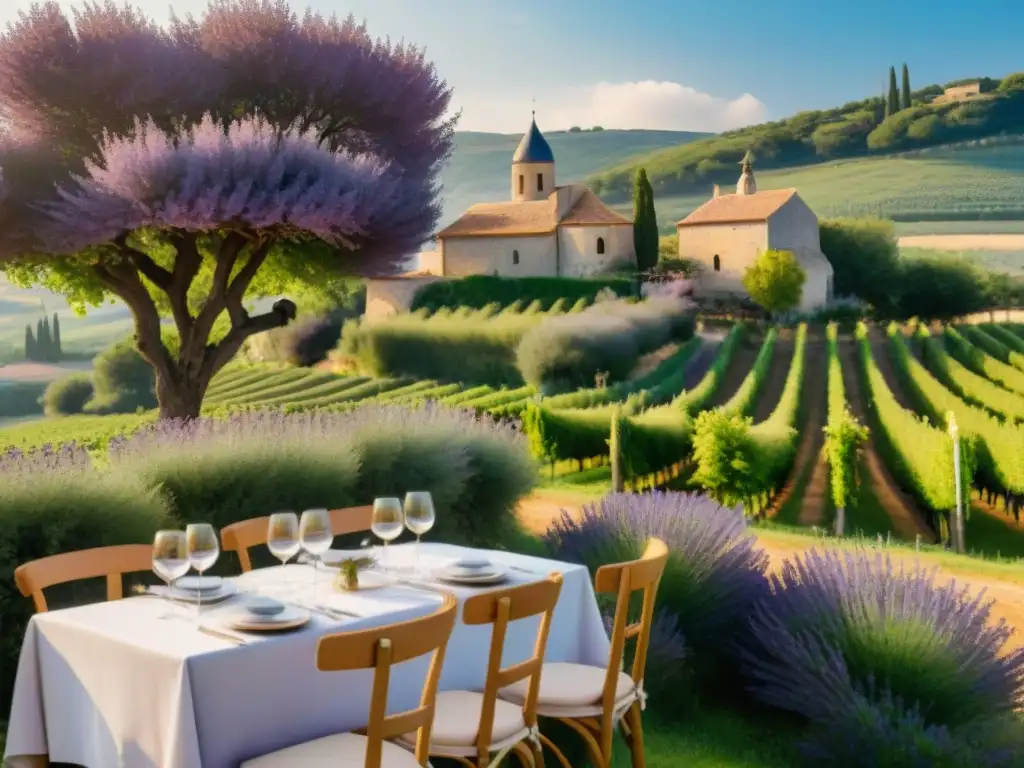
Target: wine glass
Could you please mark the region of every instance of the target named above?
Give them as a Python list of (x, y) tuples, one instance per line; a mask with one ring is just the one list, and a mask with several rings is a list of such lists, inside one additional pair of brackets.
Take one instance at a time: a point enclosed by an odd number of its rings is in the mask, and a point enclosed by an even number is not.
[(330, 515), (327, 509), (311, 509), (303, 512), (300, 522), (300, 531), (301, 547), (313, 557), (313, 601), (316, 606), (317, 590), (317, 566), (323, 554), (330, 549), (333, 539)]
[(425, 491), (413, 491), (406, 494), (404, 502), (404, 511), (405, 527), (416, 536), (414, 552), (414, 571), (419, 572), (419, 554), (421, 536), (429, 531), (434, 525), (436, 517), (431, 494)]
[(401, 501), (395, 497), (382, 497), (374, 500), (371, 522), (371, 532), (385, 543), (382, 558), (382, 570), (386, 570), (387, 550), (388, 544), (400, 536), (404, 528), (404, 518)]
[[(192, 524), (187, 526), (186, 531), (187, 553), (190, 564), (201, 576), (216, 563), (220, 553), (218, 538), (214, 528), (208, 524)], [(197, 615), (201, 615), (203, 589), (199, 588), (197, 599)]]
[(293, 512), (279, 512), (271, 515), (269, 519), (268, 528), (267, 546), (272, 555), (282, 561), (282, 572), (284, 572), (288, 561), (299, 553), (301, 547), (298, 516)]
[(156, 533), (154, 538), (152, 562), (154, 571), (167, 585), (169, 590), (173, 588), (175, 582), (187, 574), (191, 567), (189, 560), (185, 533), (181, 531), (163, 530)]

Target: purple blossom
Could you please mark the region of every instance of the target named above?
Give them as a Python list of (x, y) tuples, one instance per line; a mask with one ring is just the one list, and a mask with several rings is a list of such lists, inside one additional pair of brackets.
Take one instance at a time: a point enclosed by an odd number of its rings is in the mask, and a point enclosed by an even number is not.
[(813, 550), (804, 557), (787, 561), (780, 575), (772, 575), (773, 596), (754, 607), (749, 647), (744, 656), (754, 695), (762, 701), (824, 723), (843, 717), (861, 696), (888, 697), (922, 716), (924, 723), (952, 727), (1009, 713), (1024, 702), (1024, 649), (1001, 653), (1013, 630), (1003, 621), (989, 623), (991, 603), (954, 583), (938, 584), (935, 570), (896, 568), (889, 557), (862, 551), (821, 553)]
[(586, 506), (577, 518), (566, 513), (548, 532), (547, 541), (562, 560), (585, 563), (593, 570), (608, 562), (619, 562), (639, 557), (649, 537), (658, 537), (669, 545), (672, 554), (659, 590), (658, 605), (676, 616), (688, 645), (699, 654), (720, 654), (736, 632), (741, 630), (753, 607), (767, 592), (766, 568), (769, 560), (748, 528), (742, 510), (725, 508), (705, 495), (657, 492), (649, 494), (610, 494), (597, 503)]
[(12, 482), (16, 479), (30, 479), (32, 475), (59, 473), (77, 473), (90, 469), (92, 465), (89, 453), (86, 448), (72, 442), (55, 446), (49, 443), (28, 451), (15, 447), (10, 447), (0, 453), (0, 482)]

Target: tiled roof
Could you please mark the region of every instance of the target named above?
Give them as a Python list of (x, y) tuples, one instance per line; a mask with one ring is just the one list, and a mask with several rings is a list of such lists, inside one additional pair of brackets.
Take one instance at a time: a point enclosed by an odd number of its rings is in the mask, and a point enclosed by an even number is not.
[(512, 160), (513, 164), (518, 163), (554, 163), (554, 156), (549, 144), (539, 130), (534, 119), (531, 124), (530, 128), (523, 137), (517, 148)]
[(569, 212), (559, 223), (569, 225), (628, 225), (633, 224), (630, 220), (611, 209), (601, 201), (599, 197), (589, 189), (585, 189), (577, 202)]
[(465, 236), (500, 236), (548, 234), (554, 231), (556, 226), (555, 214), (556, 196), (553, 194), (544, 200), (524, 202), (479, 203), (471, 206), (464, 215), (437, 234), (438, 238)]
[(695, 210), (688, 216), (676, 224), (681, 227), (704, 224), (765, 221), (797, 194), (795, 189), (762, 190), (752, 195), (721, 195), (710, 200)]

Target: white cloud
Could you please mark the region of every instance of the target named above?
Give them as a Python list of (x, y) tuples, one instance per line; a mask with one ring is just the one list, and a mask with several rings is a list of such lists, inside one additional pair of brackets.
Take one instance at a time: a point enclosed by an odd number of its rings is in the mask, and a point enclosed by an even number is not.
[(676, 82), (652, 81), (614, 83), (602, 82), (583, 88), (557, 93), (539, 94), (535, 104), (528, 98), (496, 98), (492, 93), (480, 99), (466, 98), (459, 129), (508, 132), (522, 131), (531, 109), (537, 109), (539, 123), (547, 130), (560, 130), (576, 125), (586, 128), (598, 125), (610, 129), (682, 130), (720, 132), (762, 122), (766, 119), (766, 106), (749, 92), (731, 100), (714, 96)]

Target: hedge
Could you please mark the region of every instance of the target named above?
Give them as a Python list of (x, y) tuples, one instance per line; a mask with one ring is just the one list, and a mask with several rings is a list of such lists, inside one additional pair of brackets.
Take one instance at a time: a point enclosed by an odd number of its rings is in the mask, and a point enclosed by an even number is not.
[(1017, 369), (1024, 371), (1024, 354), (1012, 350), (1002, 342), (983, 330), (979, 326), (965, 325), (958, 329), (967, 339), (988, 354), (994, 357), (1001, 362), (1008, 364)]
[(505, 306), (518, 301), (526, 303), (539, 302), (545, 310), (559, 300), (573, 304), (581, 300), (591, 304), (599, 293), (608, 290), (621, 297), (635, 296), (636, 290), (635, 281), (622, 277), (584, 279), (557, 277), (532, 277), (514, 278), (483, 275), (476, 275), (455, 280), (439, 281), (426, 285), (417, 292), (412, 304), (414, 310), (425, 307), (436, 310), (443, 307), (454, 308), (464, 307), (478, 309), (492, 303)]
[(748, 415), (753, 408), (770, 372), (773, 354), (778, 334), (778, 327), (772, 327), (766, 335), (753, 366), (746, 376), (738, 389), (728, 401), (720, 407), (722, 411), (737, 415)]
[(868, 430), (856, 420), (849, 408), (843, 379), (842, 366), (838, 348), (838, 327), (833, 323), (826, 329), (826, 337), (828, 361), (827, 374), (827, 420), (825, 431), (824, 455), (829, 467), (830, 489), (832, 501), (837, 510), (836, 533), (842, 536), (846, 522), (840, 512), (856, 503), (859, 487), (858, 469), (859, 453), (859, 444), (867, 440)]

